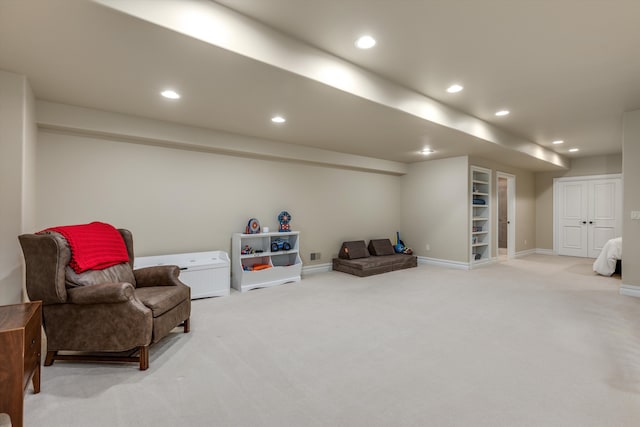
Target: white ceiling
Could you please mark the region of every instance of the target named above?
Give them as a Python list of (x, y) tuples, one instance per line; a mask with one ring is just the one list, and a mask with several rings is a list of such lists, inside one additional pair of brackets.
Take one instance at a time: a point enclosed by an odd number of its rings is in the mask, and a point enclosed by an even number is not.
[[(640, 108), (640, 27), (636, 22), (640, 12), (640, 0), (567, 0), (449, 0), (217, 0), (217, 8), (221, 3), (294, 39), (383, 77), (393, 87), (403, 87), (507, 131), (516, 140), (532, 142), (569, 158), (621, 152), (621, 113)], [(389, 160), (412, 163), (426, 159), (417, 153), (425, 145), (437, 150), (432, 159), (467, 154), (487, 157), (532, 170), (550, 170), (558, 166), (508, 147), (359, 96), (296, 73), (202, 41), (86, 0), (5, 0), (0, 3), (0, 69), (26, 75), (38, 99), (95, 108)], [(365, 51), (353, 47), (354, 39), (367, 32), (379, 41), (375, 48)], [(159, 90), (170, 85), (183, 94), (182, 100), (172, 102), (158, 97)], [(277, 127), (268, 120), (275, 113), (287, 114), (287, 123)], [(464, 84), (464, 91), (450, 95), (444, 90), (452, 83)], [(503, 107), (512, 113), (499, 119), (492, 114)], [(553, 139), (565, 139), (565, 145), (550, 146)], [(567, 153), (572, 146), (580, 149), (579, 153)]]

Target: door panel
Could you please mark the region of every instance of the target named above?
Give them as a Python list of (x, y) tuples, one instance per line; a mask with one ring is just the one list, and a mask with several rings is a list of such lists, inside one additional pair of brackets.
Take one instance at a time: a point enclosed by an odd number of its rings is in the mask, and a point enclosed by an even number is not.
[(579, 227), (566, 226), (563, 230), (564, 234), (563, 235), (564, 248), (570, 250), (577, 250), (582, 251), (584, 244), (583, 227)]
[(586, 196), (587, 188), (586, 184), (579, 182), (564, 182), (559, 185), (560, 196), (559, 229), (560, 235), (558, 253), (562, 255), (586, 257), (588, 253), (587, 246), (587, 234), (588, 228), (582, 221), (586, 222), (586, 211), (588, 206)]
[(621, 186), (619, 180), (610, 179), (608, 180), (598, 180), (589, 183), (589, 217), (588, 226), (589, 230), (588, 237), (589, 257), (596, 258), (607, 241), (620, 235), (620, 226), (622, 218), (621, 213), (621, 203), (616, 203), (621, 200)]
[(584, 210), (586, 205), (585, 192), (586, 189), (584, 185), (579, 183), (568, 183), (564, 185), (563, 212), (563, 217), (567, 219), (583, 220)]
[(507, 178), (498, 178), (498, 183), (498, 248), (507, 248), (508, 220), (508, 211)]

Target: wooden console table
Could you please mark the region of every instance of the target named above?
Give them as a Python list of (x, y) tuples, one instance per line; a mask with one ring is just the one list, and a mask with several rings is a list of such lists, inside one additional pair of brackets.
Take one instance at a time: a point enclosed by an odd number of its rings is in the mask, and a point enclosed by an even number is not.
[(30, 380), (32, 380), (34, 393), (39, 393), (40, 389), (41, 367), (41, 338), (42, 308), (41, 301), (22, 304), (0, 306), (0, 360), (0, 409), (0, 413), (8, 413), (13, 427), (23, 427), (23, 411), (24, 395)]

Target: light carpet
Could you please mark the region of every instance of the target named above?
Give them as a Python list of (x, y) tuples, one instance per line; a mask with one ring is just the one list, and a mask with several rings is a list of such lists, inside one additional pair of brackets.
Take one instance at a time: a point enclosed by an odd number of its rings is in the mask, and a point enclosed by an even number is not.
[(192, 333), (184, 334), (177, 330), (150, 350), (150, 370), (140, 372), (135, 364), (91, 364), (60, 362), (43, 369), (41, 394), (33, 395), (30, 388), (25, 398), (25, 426), (635, 426), (640, 425), (640, 299), (618, 295), (620, 279), (598, 276), (591, 272), (591, 259), (532, 255), (468, 271), (426, 266), (361, 279), (337, 271), (305, 277), (301, 282), (214, 298), (192, 301)]

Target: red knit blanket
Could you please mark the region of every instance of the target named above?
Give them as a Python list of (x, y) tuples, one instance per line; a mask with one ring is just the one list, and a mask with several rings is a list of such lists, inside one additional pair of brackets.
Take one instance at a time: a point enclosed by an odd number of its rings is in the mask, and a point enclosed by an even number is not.
[(125, 243), (119, 231), (114, 227), (108, 224), (100, 222), (93, 222), (88, 224), (52, 227), (42, 231), (53, 231), (62, 235), (67, 241), (71, 250), (71, 260), (69, 264), (77, 274), (90, 269), (99, 270), (121, 263), (130, 261)]

